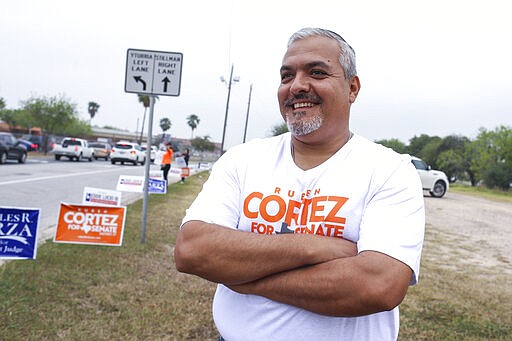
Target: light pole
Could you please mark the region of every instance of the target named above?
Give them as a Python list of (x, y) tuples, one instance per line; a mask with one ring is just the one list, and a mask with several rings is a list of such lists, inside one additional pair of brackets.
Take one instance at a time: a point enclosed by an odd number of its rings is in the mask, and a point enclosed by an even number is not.
[(248, 125), (249, 113), (251, 98), (252, 89), (252, 85), (251, 83), (250, 87), (248, 103), (247, 108), (246, 119), (244, 133), (243, 139), (243, 143), (247, 142), (246, 141), (247, 127)]
[[(232, 64), (229, 81), (227, 84), (228, 86), (228, 92), (226, 104), (225, 117), (223, 131), (220, 154), (222, 155), (224, 152), (225, 135), (226, 131), (227, 122), (229, 107), (230, 95), (232, 82), (237, 82), (239, 81), (239, 77), (235, 77), (233, 80), (233, 71), (234, 65)], [(223, 76), (222, 78), (221, 76), (221, 81), (225, 83), (226, 81)]]

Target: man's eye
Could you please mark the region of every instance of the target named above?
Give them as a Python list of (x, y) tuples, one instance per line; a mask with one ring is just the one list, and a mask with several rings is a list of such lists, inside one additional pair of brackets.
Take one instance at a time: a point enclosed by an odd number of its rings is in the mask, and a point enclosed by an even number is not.
[(282, 73), (281, 76), (281, 80), (284, 81), (293, 77), (294, 76), (290, 73)]
[(313, 76), (326, 76), (327, 74), (327, 73), (321, 70), (312, 70), (311, 73)]

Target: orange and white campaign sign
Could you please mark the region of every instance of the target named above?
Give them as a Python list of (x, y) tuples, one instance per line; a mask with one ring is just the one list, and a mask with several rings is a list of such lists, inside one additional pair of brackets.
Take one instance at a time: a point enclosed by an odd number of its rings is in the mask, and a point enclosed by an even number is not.
[(98, 206), (78, 204), (71, 204), (61, 203), (54, 242), (65, 243), (88, 244), (120, 246), (122, 243), (126, 212), (126, 207), (122, 206)]
[(186, 167), (182, 167), (184, 168), (181, 168), (181, 177), (188, 177), (190, 174), (190, 168)]

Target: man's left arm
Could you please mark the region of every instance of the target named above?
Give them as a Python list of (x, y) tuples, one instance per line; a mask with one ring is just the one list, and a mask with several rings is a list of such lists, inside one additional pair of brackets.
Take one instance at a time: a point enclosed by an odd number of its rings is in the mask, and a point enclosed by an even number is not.
[(229, 285), (231, 289), (240, 293), (259, 295), (276, 301), (294, 306), (323, 315), (348, 317), (365, 315), (393, 309), (402, 301), (407, 291), (412, 272), (409, 266), (396, 259), (379, 252), (371, 251), (365, 251), (356, 256), (338, 259), (315, 265), (278, 273), (253, 282), (241, 285)]

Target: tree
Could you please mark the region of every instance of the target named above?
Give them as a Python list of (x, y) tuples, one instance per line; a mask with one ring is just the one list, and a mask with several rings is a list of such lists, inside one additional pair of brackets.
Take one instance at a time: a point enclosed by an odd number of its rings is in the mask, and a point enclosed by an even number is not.
[(408, 151), (407, 147), (404, 143), (399, 140), (395, 138), (387, 140), (386, 139), (382, 140), (375, 141), (375, 142), (384, 146), (392, 149), (396, 152), (402, 154), (406, 154)]
[(197, 127), (200, 121), (199, 117), (197, 115), (193, 114), (187, 117), (187, 123), (191, 129), (192, 133), (191, 134), (191, 138), (192, 140), (193, 136), (194, 131)]
[(164, 133), (171, 128), (172, 124), (169, 118), (162, 118), (160, 121), (160, 127)]
[(32, 97), (25, 101), (22, 101), (22, 109), (30, 120), (32, 126), (36, 126), (41, 128), (43, 133), (43, 147), (46, 152), (47, 148), (48, 134), (56, 134), (67, 135), (72, 134), (76, 136), (86, 136), (91, 134), (91, 127), (80, 119), (76, 110), (76, 105), (64, 97), (43, 97), (42, 98)]
[(492, 188), (498, 188), (504, 190), (509, 190), (511, 186), (512, 182), (512, 169), (503, 162), (499, 162), (488, 167), (483, 175), (483, 180), (487, 187)]
[[(148, 108), (150, 107), (150, 96), (146, 95), (138, 95), (138, 99), (139, 103), (142, 103), (144, 107), (144, 113), (143, 118), (141, 131), (139, 140), (139, 144), (141, 144), (143, 135), (145, 121), (147, 109)], [(158, 98), (158, 96), (154, 96), (155, 100), (159, 99)]]
[(89, 102), (88, 105), (88, 112), (92, 120), (97, 112), (100, 106), (100, 105), (95, 102)]
[(192, 147), (197, 150), (200, 151), (208, 151), (213, 152), (215, 149), (215, 145), (214, 143), (210, 141), (210, 137), (209, 136), (205, 136), (203, 137), (198, 137), (194, 138), (191, 142)]
[(18, 125), (21, 125), (22, 115), (22, 110), (18, 109), (4, 109), (0, 111), (0, 119), (1, 119), (11, 127), (14, 127)]
[(271, 132), (272, 136), (276, 136), (280, 135), (289, 131), (286, 123), (284, 122), (281, 123), (276, 125), (272, 127)]
[(445, 151), (440, 154), (437, 160), (437, 164), (439, 168), (445, 172), (450, 182), (454, 181), (458, 178), (464, 178), (465, 173), (467, 164), (464, 158), (464, 154), (458, 153), (456, 150), (450, 149)]
[(162, 142), (164, 141), (165, 133), (165, 132), (171, 128), (172, 124), (169, 118), (163, 118), (161, 119), (160, 120), (160, 128), (161, 128), (163, 132), (162, 137)]
[(419, 157), (421, 158), (430, 165), (434, 168), (438, 168), (437, 163), (437, 158), (439, 154), (439, 148), (441, 144), (442, 140), (440, 137), (435, 136), (430, 138), (429, 142), (423, 146), (423, 147), (419, 153)]
[(68, 125), (71, 124), (74, 119), (78, 119), (78, 114), (76, 110), (76, 105), (63, 97), (58, 98), (56, 97), (49, 97), (51, 98), (44, 97), (40, 98), (32, 97), (27, 100), (22, 102), (23, 109), (27, 111), (32, 117), (34, 126), (39, 126), (45, 133), (52, 133), (63, 132)]
[(435, 163), (437, 167), (446, 173), (450, 181), (453, 181), (458, 178), (461, 179), (466, 179), (468, 177), (473, 183), (473, 176), (470, 171), (468, 171), (470, 163), (466, 157), (466, 150), (471, 142), (467, 137), (458, 135), (450, 135), (443, 138), (437, 148), (437, 155)]
[(503, 187), (503, 184), (512, 182), (512, 174), (505, 169), (512, 169), (512, 131), (511, 127), (501, 126), (490, 132), (484, 128), (480, 128), (480, 132), (475, 140), (471, 144), (468, 152), (471, 156), (470, 165), (470, 170), (474, 172), (476, 180), (484, 180), (489, 187)]
[(421, 153), (422, 149), (434, 138), (428, 135), (424, 134), (423, 134), (418, 137), (419, 136), (415, 136), (409, 140), (409, 144), (408, 149), (409, 154), (414, 156), (421, 157)]
[(5, 109), (6, 105), (5, 101), (1, 96), (0, 99), (0, 111), (4, 109)]

